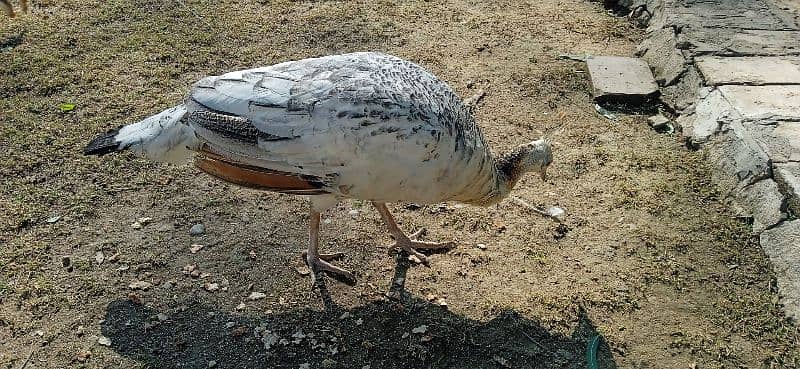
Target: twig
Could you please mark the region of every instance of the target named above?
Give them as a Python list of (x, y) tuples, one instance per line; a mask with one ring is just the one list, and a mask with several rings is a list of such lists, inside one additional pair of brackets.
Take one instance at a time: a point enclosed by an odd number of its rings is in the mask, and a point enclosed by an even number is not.
[(28, 364), (30, 361), (33, 355), (36, 350), (37, 349), (33, 349), (29, 354), (26, 360), (25, 360), (20, 368), (21, 369), (25, 369)]
[(528, 203), (522, 199), (514, 196), (510, 198), (511, 201), (518, 205), (545, 217), (551, 217), (550, 213), (544, 210), (538, 208)]

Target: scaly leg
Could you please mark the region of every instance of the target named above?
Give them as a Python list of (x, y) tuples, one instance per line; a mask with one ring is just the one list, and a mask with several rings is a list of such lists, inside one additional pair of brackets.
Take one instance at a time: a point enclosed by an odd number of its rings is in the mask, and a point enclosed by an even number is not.
[(415, 249), (448, 249), (454, 247), (454, 242), (429, 242), (415, 240), (422, 233), (421, 229), (408, 236), (399, 228), (385, 203), (373, 202), (373, 204), (376, 208), (385, 222), (390, 233), (394, 236), (395, 240), (393, 247), (399, 247), (409, 254), (419, 259), (423, 264), (428, 265), (427, 257)]
[(308, 265), (311, 270), (312, 281), (315, 282), (319, 271), (325, 271), (341, 275), (350, 280), (355, 280), (354, 275), (350, 272), (344, 269), (335, 266), (327, 262), (343, 255), (342, 253), (328, 254), (319, 254), (318, 250), (319, 240), (320, 216), (320, 212), (313, 207), (310, 211), (309, 232), (309, 246), (307, 252), (304, 253)]

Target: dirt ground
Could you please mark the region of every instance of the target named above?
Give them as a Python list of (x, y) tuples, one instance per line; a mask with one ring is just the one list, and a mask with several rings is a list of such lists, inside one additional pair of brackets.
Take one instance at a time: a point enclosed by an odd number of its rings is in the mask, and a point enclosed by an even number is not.
[[(800, 331), (781, 313), (771, 268), (744, 221), (734, 219), (710, 182), (701, 152), (686, 151), (677, 136), (652, 132), (642, 117), (626, 116), (610, 121), (595, 113), (582, 63), (557, 59), (562, 53), (631, 55), (643, 33), (605, 11), (601, 3), (584, 1), (232, 1), (47, 1), (34, 1), (32, 15), (0, 20), (0, 229), (0, 368), (586, 368), (587, 343), (600, 334), (600, 368), (800, 368)], [(551, 133), (557, 145), (548, 183), (528, 175), (512, 194), (535, 204), (561, 206), (568, 212), (563, 225), (541, 217), (509, 201), (487, 208), (440, 205), (392, 204), (403, 229), (426, 227), (428, 240), (457, 240), (456, 250), (432, 256), (429, 269), (388, 254), (389, 238), (375, 209), (356, 201), (345, 202), (323, 216), (323, 249), (347, 252), (339, 264), (357, 272), (358, 283), (351, 287), (326, 277), (320, 289), (313, 289), (298, 253), (306, 247), (307, 204), (303, 198), (246, 190), (211, 179), (190, 165), (179, 167), (151, 163), (128, 154), (98, 158), (81, 156), (81, 148), (98, 132), (139, 119), (178, 103), (192, 82), (203, 76), (299, 58), (359, 50), (381, 50), (422, 63), (467, 98), (482, 88), (488, 93), (475, 114), (495, 152)], [(187, 230), (196, 223), (204, 223), (206, 234), (192, 237)], [(133, 282), (148, 282), (148, 289), (130, 289)], [(74, 110), (62, 112), (63, 103), (75, 104)], [(260, 300), (247, 299), (254, 292), (264, 293)]]

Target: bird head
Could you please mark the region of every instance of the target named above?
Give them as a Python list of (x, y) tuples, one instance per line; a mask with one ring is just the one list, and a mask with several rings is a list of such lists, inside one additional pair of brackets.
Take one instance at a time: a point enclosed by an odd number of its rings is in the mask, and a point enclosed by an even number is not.
[(553, 159), (551, 143), (547, 139), (543, 138), (520, 146), (519, 148), (522, 153), (520, 165), (521, 172), (534, 172), (538, 173), (544, 182), (546, 179), (546, 171)]

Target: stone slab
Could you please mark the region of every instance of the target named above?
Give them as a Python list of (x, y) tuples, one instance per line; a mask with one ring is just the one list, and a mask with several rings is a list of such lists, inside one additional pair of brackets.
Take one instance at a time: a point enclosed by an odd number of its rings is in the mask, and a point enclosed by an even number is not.
[(612, 100), (625, 102), (630, 101), (645, 100), (658, 94), (658, 87), (648, 66), (643, 60), (635, 58), (612, 56), (598, 56), (587, 59), (587, 64), (593, 87), (595, 99), (599, 101), (607, 101)]
[(763, 0), (664, 0), (663, 18), (661, 27), (666, 26), (701, 26), (713, 28), (775, 30), (797, 30), (797, 26), (791, 18), (786, 16), (785, 12), (779, 10)]
[(741, 119), (740, 115), (724, 97), (717, 88), (705, 94), (697, 104), (695, 108), (695, 112), (689, 119), (681, 119), (681, 124), (684, 128), (684, 132), (691, 140), (694, 147), (698, 147), (707, 141), (721, 130), (722, 126), (736, 119)]
[(780, 31), (743, 29), (739, 30), (721, 30), (717, 28), (701, 27), (684, 27), (678, 36), (678, 44), (681, 49), (690, 50), (695, 55), (709, 54), (729, 56), (783, 55), (800, 55), (800, 31)]
[(745, 123), (748, 130), (757, 141), (759, 145), (768, 155), (773, 163), (800, 162), (800, 122), (781, 122), (775, 125), (762, 125), (755, 122)]
[(789, 221), (764, 232), (760, 235), (760, 244), (772, 263), (777, 276), (778, 286), (785, 312), (796, 320), (800, 322), (800, 220)]
[(764, 179), (741, 189), (737, 195), (736, 200), (739, 206), (739, 214), (753, 219), (752, 228), (752, 234), (759, 234), (769, 228), (774, 226), (786, 218), (787, 214), (782, 211), (784, 198), (776, 182), (771, 179)]
[(727, 85), (718, 87), (722, 94), (746, 121), (760, 121), (764, 124), (769, 124), (783, 120), (800, 121), (800, 85), (753, 86)]
[(800, 57), (733, 57), (701, 56), (695, 58), (695, 62), (705, 79), (707, 85), (741, 84), (750, 85), (781, 84), (800, 84)]
[(795, 214), (800, 214), (800, 163), (794, 162), (792, 163), (787, 163), (775, 164), (773, 170), (776, 181), (784, 194), (786, 195), (789, 209)]
[(686, 69), (686, 62), (681, 52), (676, 46), (677, 41), (672, 28), (663, 28), (651, 34), (637, 49), (637, 54), (651, 66), (657, 83), (662, 86), (668, 86), (674, 84), (677, 79), (683, 74)]
[(675, 84), (661, 88), (661, 100), (665, 103), (672, 109), (677, 112), (683, 113), (688, 108), (697, 102), (698, 96), (698, 91), (703, 84), (701, 77), (694, 66), (689, 65), (684, 73)]

